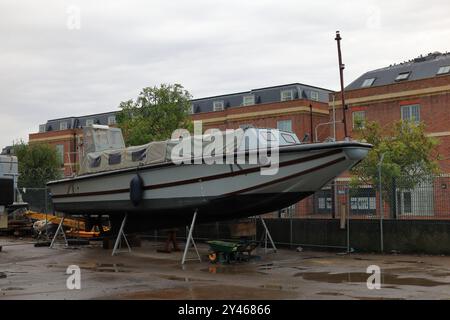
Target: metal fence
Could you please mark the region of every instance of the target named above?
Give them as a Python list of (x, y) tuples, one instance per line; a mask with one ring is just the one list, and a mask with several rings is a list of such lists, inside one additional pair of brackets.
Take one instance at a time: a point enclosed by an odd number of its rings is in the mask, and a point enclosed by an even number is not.
[(407, 189), (401, 187), (401, 181), (395, 180), (387, 185), (378, 186), (366, 185), (352, 186), (350, 181), (334, 181), (313, 195), (290, 207), (267, 216), (273, 218), (307, 218), (330, 219), (341, 219), (347, 216), (351, 219), (389, 219), (398, 220), (402, 219), (411, 220), (450, 220), (450, 177), (439, 177), (430, 178)]
[(47, 213), (52, 213), (53, 209), (51, 200), (48, 188), (31, 188), (23, 187), (18, 189), (24, 202), (28, 203), (30, 210), (38, 212)]

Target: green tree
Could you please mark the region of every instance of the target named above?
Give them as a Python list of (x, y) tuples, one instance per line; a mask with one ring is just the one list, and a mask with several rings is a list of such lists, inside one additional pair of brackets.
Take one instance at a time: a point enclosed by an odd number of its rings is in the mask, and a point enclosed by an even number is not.
[[(425, 133), (425, 127), (423, 123), (417, 124), (413, 122), (405, 121), (399, 121), (382, 128), (377, 122), (369, 122), (355, 132), (358, 139), (366, 141), (374, 146), (365, 159), (352, 169), (353, 178), (351, 183), (355, 186), (361, 183), (379, 185), (378, 168), (382, 154), (384, 154), (384, 158), (381, 166), (382, 178), (381, 184), (387, 192), (395, 183), (395, 188), (402, 189), (412, 189), (418, 184), (427, 180), (433, 175), (437, 174), (439, 171), (438, 163), (439, 155), (436, 149), (438, 142), (436, 138), (428, 137)], [(391, 193), (387, 193), (387, 197), (391, 197)]]
[(118, 125), (122, 130), (126, 144), (129, 145), (139, 145), (147, 143), (151, 141), (162, 140), (170, 138), (173, 131), (180, 128), (191, 129), (192, 125), (189, 115), (191, 104), (190, 102), (191, 96), (180, 84), (163, 84), (158, 87), (147, 87), (142, 90), (136, 100), (129, 100), (120, 103), (119, 107), (121, 110), (118, 114), (117, 119)]
[(53, 146), (44, 143), (26, 144), (22, 141), (14, 145), (14, 152), (18, 159), (19, 167), (19, 172), (18, 187), (30, 187), (39, 188), (44, 187), (48, 181), (54, 180), (60, 178), (62, 175), (60, 168), (61, 168), (61, 163), (56, 150)]

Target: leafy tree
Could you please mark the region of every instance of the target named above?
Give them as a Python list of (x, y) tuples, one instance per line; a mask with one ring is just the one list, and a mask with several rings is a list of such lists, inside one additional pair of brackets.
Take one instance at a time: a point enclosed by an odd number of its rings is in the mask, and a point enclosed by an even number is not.
[(18, 187), (30, 187), (39, 188), (44, 187), (48, 181), (54, 180), (60, 178), (62, 175), (60, 168), (61, 168), (61, 163), (56, 150), (53, 146), (44, 143), (26, 144), (22, 141), (14, 145), (14, 152), (18, 159), (19, 167), (19, 172)]
[(191, 129), (192, 125), (189, 116), (191, 105), (190, 101), (191, 97), (190, 93), (183, 88), (180, 84), (163, 84), (158, 87), (147, 87), (142, 90), (136, 100), (129, 100), (120, 103), (119, 107), (121, 110), (118, 114), (117, 119), (118, 125), (122, 130), (126, 144), (129, 145), (139, 145), (147, 143), (151, 141), (167, 139), (171, 137), (173, 131), (180, 128)]
[(437, 161), (439, 157), (435, 147), (438, 145), (438, 141), (434, 138), (426, 136), (425, 131), (425, 127), (423, 123), (417, 124), (413, 122), (405, 121), (398, 121), (391, 125), (388, 125), (382, 128), (379, 123), (373, 122), (364, 123), (364, 127), (357, 129), (357, 138), (366, 141), (374, 146), (365, 159), (359, 164), (352, 169), (353, 178), (351, 183), (355, 186), (361, 183), (379, 185), (378, 170), (378, 166), (383, 153), (384, 157), (381, 167), (382, 177), (381, 182), (387, 194), (388, 198), (392, 198), (392, 194), (388, 190), (394, 188), (407, 190), (412, 189), (417, 185), (429, 179), (432, 175), (437, 174), (439, 170)]

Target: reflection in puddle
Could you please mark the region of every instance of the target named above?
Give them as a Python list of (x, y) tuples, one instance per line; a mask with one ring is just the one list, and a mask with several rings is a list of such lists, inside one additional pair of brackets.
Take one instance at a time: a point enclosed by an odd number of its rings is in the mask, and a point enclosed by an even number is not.
[[(306, 280), (330, 283), (366, 283), (367, 279), (369, 278), (370, 274), (365, 273), (361, 272), (347, 273), (339, 273), (317, 272), (304, 272), (293, 275), (296, 277), (301, 277)], [(381, 283), (391, 285), (408, 285), (430, 287), (438, 286), (443, 285), (450, 285), (450, 283), (436, 281), (424, 278), (400, 278), (399, 276), (392, 274), (381, 274)]]

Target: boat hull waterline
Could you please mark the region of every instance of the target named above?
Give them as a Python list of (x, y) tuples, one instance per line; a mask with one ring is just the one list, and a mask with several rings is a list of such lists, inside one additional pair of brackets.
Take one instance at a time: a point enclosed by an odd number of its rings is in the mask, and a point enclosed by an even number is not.
[[(364, 158), (371, 147), (371, 145), (353, 142), (335, 142), (279, 147), (279, 169), (276, 175), (261, 175), (261, 165), (255, 164), (208, 164), (177, 165), (169, 164), (140, 167), (124, 170), (119, 170), (87, 175), (51, 182), (48, 185), (50, 189), (55, 210), (68, 214), (99, 215), (108, 215), (113, 223), (123, 218), (124, 212), (128, 214), (127, 226), (137, 231), (151, 228), (181, 226), (189, 223), (196, 209), (199, 223), (235, 219), (268, 213), (292, 205), (319, 190), (332, 179), (352, 167)], [(143, 180), (142, 200), (135, 206), (130, 199), (130, 182), (138, 174)]]

